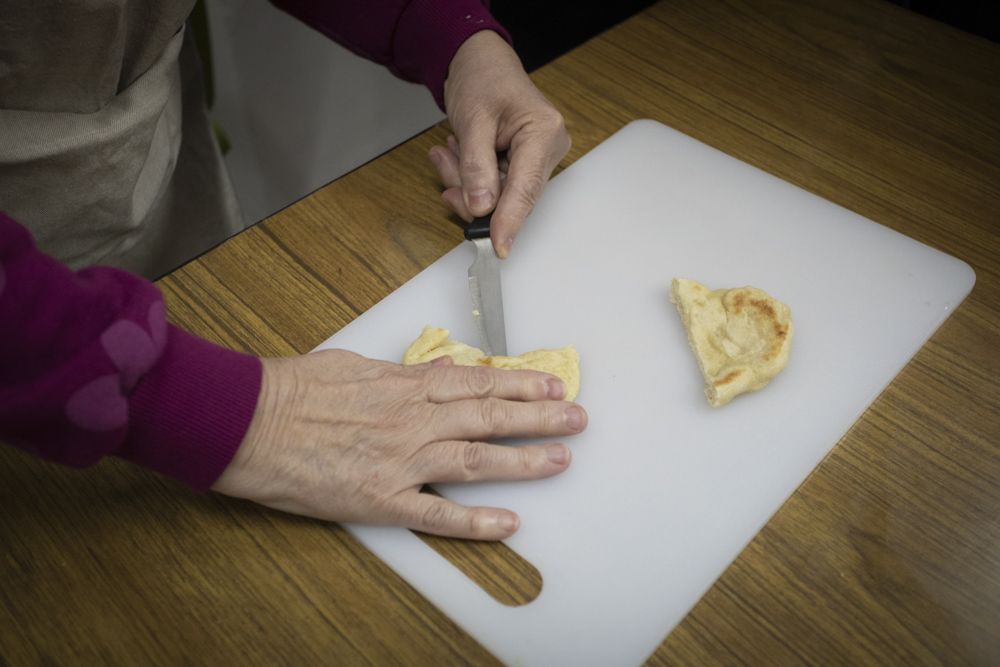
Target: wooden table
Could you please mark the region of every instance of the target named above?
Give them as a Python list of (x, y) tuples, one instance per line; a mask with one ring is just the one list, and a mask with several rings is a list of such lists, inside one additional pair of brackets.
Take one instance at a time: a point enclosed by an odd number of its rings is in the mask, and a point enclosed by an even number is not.
[[(567, 165), (634, 118), (650, 117), (972, 264), (979, 277), (970, 296), (649, 659), (652, 664), (1000, 664), (1000, 51), (1000, 47), (875, 0), (842, 3), (680, 0), (661, 3), (535, 73), (535, 81), (564, 113), (575, 143)], [(177, 484), (112, 460), (86, 473), (70, 472), (3, 447), (0, 460), (0, 663), (111, 664), (491, 664), (494, 658), (339, 527), (264, 510), (246, 502), (188, 492)], [(263, 355), (305, 353), (461, 241), (436, 195), (437, 180), (424, 154), (448, 132), (437, 126), (249, 230), (160, 281), (174, 321), (212, 340)], [(435, 544), (496, 594), (515, 601), (531, 595), (532, 581), (515, 567), (502, 547), (437, 540)]]

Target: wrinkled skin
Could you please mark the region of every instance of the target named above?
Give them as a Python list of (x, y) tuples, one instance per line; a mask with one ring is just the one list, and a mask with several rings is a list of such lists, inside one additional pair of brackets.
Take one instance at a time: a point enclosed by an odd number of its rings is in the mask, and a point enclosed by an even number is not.
[(466, 221), (493, 211), (491, 236), (498, 255), (506, 258), (517, 234), (539, 197), (553, 170), (570, 149), (571, 142), (562, 116), (532, 83), (516, 54), (500, 36), (490, 31), (480, 31), (464, 42), (453, 59), (445, 85), (445, 102), (450, 124), (454, 132), (446, 146), (434, 146), (429, 154), (446, 188), (442, 194), (444, 202)]
[(560, 400), (566, 391), (560, 380), (542, 373), (453, 366), (447, 359), (411, 368), (370, 359), (342, 350), (328, 350), (293, 358), (264, 360), (264, 381), (257, 411), (235, 458), (212, 488), (220, 493), (249, 499), (283, 511), (329, 520), (397, 525), (439, 535), (486, 540), (503, 539), (517, 530), (520, 521), (514, 513), (500, 508), (465, 507), (419, 490), (425, 483), (485, 480), (531, 480), (559, 474), (570, 464), (570, 450), (562, 443), (516, 446), (489, 444), (490, 439), (521, 436), (558, 437), (580, 432), (586, 425), (586, 414), (580, 406)]

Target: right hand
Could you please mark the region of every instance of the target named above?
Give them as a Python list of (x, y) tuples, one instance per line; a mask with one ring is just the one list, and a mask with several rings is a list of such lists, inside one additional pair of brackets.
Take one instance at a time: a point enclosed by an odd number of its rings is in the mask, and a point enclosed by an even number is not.
[(438, 535), (485, 540), (505, 539), (519, 528), (517, 514), (501, 508), (467, 507), (419, 490), (425, 483), (487, 480), (529, 480), (552, 476), (565, 470), (570, 463), (570, 450), (563, 444), (504, 446), (484, 442), (491, 438), (527, 436), (564, 436), (584, 430), (588, 418), (580, 406), (560, 400), (566, 392), (561, 380), (540, 372), (454, 366), (446, 359), (412, 368), (370, 359), (342, 350), (328, 350), (292, 358), (263, 360), (263, 382), (257, 409), (241, 447), (212, 489), (284, 511), (329, 520), (396, 525)]
[[(570, 149), (571, 141), (563, 117), (536, 87), (525, 71), (516, 53), (506, 41), (493, 31), (482, 30), (469, 37), (456, 52), (450, 64), (444, 89), (445, 105), (454, 134), (445, 146), (433, 146), (429, 153), (445, 186), (442, 199), (467, 222), (491, 212), (491, 235), (497, 255), (506, 259), (515, 237), (533, 208), (554, 169)], [(498, 161), (498, 151), (505, 156)]]

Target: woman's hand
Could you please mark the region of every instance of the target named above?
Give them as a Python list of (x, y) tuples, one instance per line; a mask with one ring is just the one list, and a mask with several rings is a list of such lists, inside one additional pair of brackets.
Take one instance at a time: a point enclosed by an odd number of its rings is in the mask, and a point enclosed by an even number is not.
[(257, 410), (243, 443), (213, 489), (228, 495), (246, 498), (276, 509), (329, 520), (397, 525), (434, 534), (485, 540), (505, 539), (519, 528), (518, 515), (505, 509), (463, 506), (419, 490), (425, 483), (488, 480), (531, 480), (556, 475), (568, 467), (571, 454), (564, 444), (505, 446), (486, 443), (491, 438), (526, 436), (564, 436), (584, 430), (587, 419), (582, 407), (560, 400), (566, 392), (560, 380), (539, 372), (453, 366), (449, 360), (411, 367), (371, 360), (343, 350), (328, 350), (293, 358), (264, 360), (263, 384)]
[(517, 233), (538, 199), (552, 171), (569, 150), (571, 142), (561, 115), (533, 84), (525, 72), (516, 54), (500, 36), (491, 31), (480, 31), (464, 42), (451, 62), (444, 90), (445, 104), (454, 134), (445, 146), (433, 146), (430, 155), (446, 188), (441, 197), (466, 222), (493, 211), (491, 233), (494, 246), (500, 257), (506, 257)]

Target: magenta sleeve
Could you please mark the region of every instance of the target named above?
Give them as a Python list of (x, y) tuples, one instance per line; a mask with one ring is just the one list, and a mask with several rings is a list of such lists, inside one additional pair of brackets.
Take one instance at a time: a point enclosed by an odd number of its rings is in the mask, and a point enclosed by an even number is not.
[(37, 249), (28, 230), (0, 212), (0, 440), (58, 462), (77, 467), (90, 466), (106, 455), (117, 455), (183, 481), (199, 490), (208, 488), (222, 472), (240, 444), (252, 418), (260, 388), (261, 368), (258, 358), (221, 348), (191, 335), (167, 323), (163, 298), (155, 286), (142, 278), (120, 270), (100, 267), (74, 272)]
[(493, 30), (510, 43), (510, 35), (491, 15), (486, 5), (480, 0), (375, 0), (368, 2), (345, 0), (271, 0), (275, 5), (363, 57), (387, 66), (396, 75), (406, 80), (421, 83), (428, 87), (440, 108), (444, 109), (443, 89), (451, 60), (463, 42), (479, 30)]

